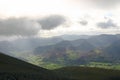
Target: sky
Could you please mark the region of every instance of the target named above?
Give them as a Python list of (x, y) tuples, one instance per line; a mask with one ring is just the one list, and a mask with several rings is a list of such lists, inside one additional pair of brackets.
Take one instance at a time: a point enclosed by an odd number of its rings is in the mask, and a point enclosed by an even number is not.
[(119, 34), (120, 32), (120, 15), (119, 17), (120, 11), (120, 0), (0, 0), (0, 39), (5, 39), (9, 37), (9, 39), (15, 38), (16, 40), (16, 37), (29, 37), (33, 36), (40, 37), (49, 37), (62, 35), (67, 34), (87, 35), (106, 34)]

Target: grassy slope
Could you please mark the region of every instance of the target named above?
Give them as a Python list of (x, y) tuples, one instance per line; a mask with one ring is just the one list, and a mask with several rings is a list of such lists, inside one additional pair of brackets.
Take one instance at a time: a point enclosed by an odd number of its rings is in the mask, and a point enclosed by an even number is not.
[(62, 68), (54, 70), (57, 74), (71, 78), (77, 80), (120, 80), (120, 71), (116, 70), (112, 70), (106, 69), (96, 68), (82, 67), (65, 67), (63, 68)]
[[(116, 70), (112, 70), (96, 68), (82, 67), (68, 67), (57, 69), (52, 71), (39, 67), (35, 66), (23, 61), (17, 59), (3, 54), (1, 52), (0, 54), (0, 80), (8, 80), (8, 79), (11, 80), (120, 80), (120, 71)], [(5, 79), (6, 77), (7, 79)]]
[(48, 70), (37, 66), (31, 64), (20, 60), (9, 56), (5, 55), (1, 53), (0, 54), (0, 80), (70, 80), (68, 79), (57, 76), (54, 72), (53, 74), (53, 71)]
[(35, 66), (31, 64), (20, 60), (9, 56), (5, 55), (1, 53), (0, 54), (0, 71), (5, 71), (3, 72), (8, 71), (6, 72), (11, 71), (9, 72), (13, 71), (11, 72), (18, 72), (16, 71), (20, 72), (24, 72), (24, 69), (26, 73), (28, 71), (29, 72), (30, 71), (37, 72), (41, 71), (39, 72), (47, 72), (47, 69), (41, 68), (37, 66)]

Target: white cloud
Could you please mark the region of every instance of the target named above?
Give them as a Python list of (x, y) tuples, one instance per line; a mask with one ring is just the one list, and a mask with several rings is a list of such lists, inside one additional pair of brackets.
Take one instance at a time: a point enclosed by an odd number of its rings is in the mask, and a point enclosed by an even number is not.
[(58, 15), (52, 15), (47, 17), (46, 17), (39, 20), (38, 21), (40, 24), (42, 28), (42, 29), (49, 30), (53, 29), (65, 23), (66, 21), (65, 17)]
[[(89, 7), (92, 7), (92, 8), (102, 8), (102, 9), (109, 9), (112, 8), (112, 9), (118, 6), (120, 4), (120, 0), (70, 0), (75, 3), (78, 4), (78, 5), (81, 4), (82, 6), (89, 8)], [(81, 3), (83, 3), (81, 4)], [(85, 4), (87, 4), (85, 5)], [(82, 4), (83, 4), (83, 5)]]
[(120, 0), (92, 0), (95, 5), (104, 9), (105, 8), (113, 8), (118, 5), (120, 4)]
[(48, 31), (53, 29), (56, 28), (61, 25), (66, 25), (64, 24), (66, 21), (65, 17), (58, 15), (52, 15), (50, 16), (37, 19), (20, 18), (12, 18), (4, 19), (0, 19), (0, 36), (35, 36), (40, 35), (39, 33), (43, 34), (39, 31), (45, 30), (49, 30)]
[(97, 23), (97, 26), (100, 28), (104, 29), (108, 29), (112, 27), (113, 28), (114, 28), (118, 27), (116, 23), (112, 22), (114, 21), (110, 19), (105, 22), (101, 22)]
[[(25, 16), (32, 18), (36, 18), (40, 21), (38, 25), (38, 21), (24, 20), (22, 26), (26, 26), (27, 23), (27, 27), (18, 27), (18, 24), (16, 27), (12, 27), (15, 26), (12, 24), (11, 29), (7, 28), (9, 27), (2, 28), (0, 27), (0, 35), (14, 35), (14, 34), (26, 36), (29, 35), (35, 35), (40, 33), (41, 36), (43, 34), (51, 36), (54, 35), (64, 34), (69, 33), (69, 34), (74, 33), (81, 33), (79, 34), (90, 32), (95, 34), (96, 33), (110, 33), (110, 28), (108, 28), (108, 25), (112, 25), (112, 29), (115, 25), (119, 27), (120, 25), (119, 20), (120, 22), (120, 18), (119, 16), (120, 12), (120, 8), (119, 3), (120, 5), (120, 0), (0, 0), (0, 9), (1, 13), (0, 18), (2, 15), (2, 18), (6, 16), (6, 20), (3, 21), (4, 23), (4, 26), (8, 26), (7, 18), (12, 16), (15, 17), (21, 17)], [(95, 24), (100, 23), (101, 21), (102, 25), (107, 25), (107, 30), (100, 31), (102, 30)], [(104, 22), (105, 18), (104, 20), (105, 17), (109, 17), (114, 21), (110, 21)], [(19, 24), (21, 21), (17, 19), (16, 19), (11, 23), (17, 24), (15, 23)], [(69, 20), (67, 23), (68, 27), (65, 28), (64, 22), (67, 20), (65, 18), (66, 16), (68, 21)], [(60, 15), (56, 20), (55, 16), (49, 17), (52, 15)], [(39, 29), (40, 28), (35, 28), (32, 26), (38, 26), (45, 30), (43, 30)], [(116, 30), (119, 28), (115, 27), (114, 28), (114, 33), (118, 33)], [(2, 25), (0, 22), (0, 26), (1, 25), (3, 26), (3, 22)], [(15, 30), (19, 30), (18, 32)], [(8, 22), (11, 21), (8, 19), (9, 20)], [(40, 32), (39, 30), (40, 30), (42, 31)], [(7, 23), (6, 25), (5, 22)], [(63, 17), (64, 15), (65, 17)], [(29, 25), (29, 29), (28, 27)], [(6, 30), (6, 34), (5, 32)]]
[(6, 36), (12, 36), (16, 35), (27, 36), (31, 36), (35, 35), (39, 32), (40, 28), (40, 27), (37, 22), (36, 22), (32, 20), (30, 20), (26, 18), (11, 18), (7, 19), (4, 20), (2, 18), (0, 21), (0, 35), (3, 36), (3, 35)]
[(81, 20), (79, 23), (82, 25), (86, 26), (88, 23), (89, 22), (85, 20)]

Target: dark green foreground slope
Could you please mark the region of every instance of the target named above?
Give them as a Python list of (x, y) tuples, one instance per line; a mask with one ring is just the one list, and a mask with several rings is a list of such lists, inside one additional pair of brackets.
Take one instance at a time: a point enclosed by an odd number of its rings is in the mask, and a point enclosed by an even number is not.
[(3, 54), (1, 52), (0, 54), (0, 80), (120, 80), (120, 71), (116, 70), (101, 69), (97, 68), (80, 67), (67, 67), (59, 69), (53, 70), (49, 70), (39, 67), (33, 65), (23, 61), (17, 59)]
[(57, 74), (65, 76), (75, 80), (120, 80), (120, 71), (116, 70), (112, 70), (106, 69), (96, 68), (82, 67), (64, 67), (66, 68), (62, 68), (54, 70), (56, 73)]
[(0, 80), (70, 80), (68, 79), (59, 77), (51, 71), (40, 67), (38, 67), (23, 61), (17, 59), (3, 54), (1, 52), (0, 54)]

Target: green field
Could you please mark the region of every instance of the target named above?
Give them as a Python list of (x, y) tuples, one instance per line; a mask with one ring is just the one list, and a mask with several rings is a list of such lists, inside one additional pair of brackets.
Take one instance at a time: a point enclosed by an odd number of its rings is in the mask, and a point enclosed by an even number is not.
[(80, 65), (80, 66), (85, 67), (93, 67), (100, 68), (111, 69), (120, 70), (120, 64), (119, 63), (117, 64), (118, 63), (115, 64), (102, 62), (91, 62), (89, 63), (84, 65)]

